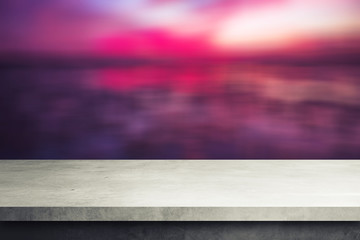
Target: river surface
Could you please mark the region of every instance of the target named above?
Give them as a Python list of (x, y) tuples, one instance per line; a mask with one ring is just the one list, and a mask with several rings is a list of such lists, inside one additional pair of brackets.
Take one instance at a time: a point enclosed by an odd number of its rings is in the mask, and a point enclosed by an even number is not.
[(166, 66), (145, 65), (133, 67), (85, 69), (67, 68), (17, 68), (0, 70), (0, 158), (25, 159), (295, 159), (360, 158), (360, 70), (355, 67), (341, 66), (290, 66), (239, 64), (225, 64), (193, 66), (189, 64)]

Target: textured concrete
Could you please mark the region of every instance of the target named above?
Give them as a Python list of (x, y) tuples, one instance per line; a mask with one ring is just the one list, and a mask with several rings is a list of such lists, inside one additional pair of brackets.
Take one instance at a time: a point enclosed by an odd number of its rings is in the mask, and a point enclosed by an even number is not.
[(318, 160), (314, 161), (304, 160), (257, 160), (241, 161), (213, 160), (209, 161), (171, 160), (158, 161), (154, 160), (48, 160), (10, 160), (0, 162), (0, 220), (41, 220), (100, 221), (104, 220), (155, 221), (192, 221), (253, 220), (257, 221), (290, 220), (294, 221), (321, 220), (345, 220), (360, 221), (360, 160)]
[(351, 207), (346, 208), (342, 207), (267, 207), (170, 207), (74, 207), (24, 207), (20, 208), (4, 207), (0, 207), (0, 220), (5, 221), (334, 221), (360, 221), (360, 212), (359, 208)]

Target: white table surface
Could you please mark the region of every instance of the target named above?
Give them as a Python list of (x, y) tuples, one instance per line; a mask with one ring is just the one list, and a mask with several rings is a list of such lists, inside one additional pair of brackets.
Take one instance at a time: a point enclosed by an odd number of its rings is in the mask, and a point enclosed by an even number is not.
[(0, 220), (21, 220), (108, 221), (118, 220), (133, 221), (231, 221), (324, 220), (360, 220), (360, 160), (0, 160)]

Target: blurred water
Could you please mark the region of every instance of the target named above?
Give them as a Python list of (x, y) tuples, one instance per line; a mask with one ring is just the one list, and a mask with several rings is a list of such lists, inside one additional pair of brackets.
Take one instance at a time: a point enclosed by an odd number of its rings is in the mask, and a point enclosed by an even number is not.
[(206, 64), (194, 66), (183, 64), (164, 66), (142, 66), (127, 68), (79, 69), (30, 68), (0, 70), (0, 158), (53, 159), (90, 159), (94, 158), (117, 159), (134, 159), (138, 158), (157, 159), (218, 159), (295, 158), (299, 159), (318, 158), (360, 158), (360, 68), (345, 66), (286, 66), (228, 63), (216, 65)]

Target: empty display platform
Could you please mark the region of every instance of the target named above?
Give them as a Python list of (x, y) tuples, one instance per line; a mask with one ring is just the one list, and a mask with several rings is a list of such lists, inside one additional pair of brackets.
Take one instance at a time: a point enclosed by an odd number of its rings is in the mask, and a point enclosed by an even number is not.
[(360, 221), (360, 160), (354, 160), (2, 160), (0, 164), (0, 221), (7, 221), (331, 221)]

